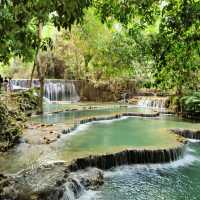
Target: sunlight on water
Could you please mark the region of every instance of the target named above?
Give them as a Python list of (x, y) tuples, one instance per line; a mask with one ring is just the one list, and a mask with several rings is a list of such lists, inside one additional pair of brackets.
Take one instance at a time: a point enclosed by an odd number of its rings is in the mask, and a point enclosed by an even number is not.
[(143, 165), (125, 166), (121, 167), (105, 172), (105, 182), (104, 186), (100, 189), (98, 195), (95, 199), (104, 200), (124, 199), (125, 200), (135, 199), (136, 200), (149, 200), (147, 199), (155, 200), (159, 199), (174, 200), (196, 200), (200, 198), (199, 191), (200, 187), (199, 183), (200, 179), (199, 169), (200, 165), (200, 147), (190, 144), (183, 159), (181, 159), (172, 163), (160, 165)]

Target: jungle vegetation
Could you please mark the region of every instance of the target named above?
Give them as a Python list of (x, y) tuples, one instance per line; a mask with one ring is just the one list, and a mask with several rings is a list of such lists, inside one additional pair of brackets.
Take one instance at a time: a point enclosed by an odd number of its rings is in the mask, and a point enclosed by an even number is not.
[[(135, 80), (140, 87), (161, 89), (182, 98), (181, 102), (190, 109), (199, 109), (199, 95), (196, 95), (199, 88), (200, 70), (200, 0), (139, 0), (49, 0), (2, 0), (0, 4), (0, 31), (1, 35), (0, 40), (0, 72), (7, 74), (20, 74), (20, 70), (27, 71), (25, 74), (31, 78), (35, 77), (40, 79), (41, 86), (44, 85), (44, 80), (46, 77), (55, 78), (78, 79), (88, 80), (96, 84), (107, 82), (131, 80)], [(42, 97), (44, 92), (43, 87), (41, 88), (40, 93)], [(41, 111), (42, 113), (42, 98), (41, 97)], [(193, 99), (191, 102), (186, 98)]]

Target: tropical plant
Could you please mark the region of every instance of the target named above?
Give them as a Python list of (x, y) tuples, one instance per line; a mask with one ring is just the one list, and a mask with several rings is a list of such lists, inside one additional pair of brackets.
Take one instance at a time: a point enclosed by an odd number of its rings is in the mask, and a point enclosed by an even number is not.
[(192, 93), (188, 95), (181, 98), (181, 102), (183, 110), (183, 111), (190, 112), (200, 112), (200, 92), (196, 92)]

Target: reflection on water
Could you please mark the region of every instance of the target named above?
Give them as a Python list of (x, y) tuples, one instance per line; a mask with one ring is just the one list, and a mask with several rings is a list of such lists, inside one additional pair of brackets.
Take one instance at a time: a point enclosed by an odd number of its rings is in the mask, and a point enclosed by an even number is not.
[(200, 175), (199, 171), (200, 163), (200, 144), (191, 144), (186, 156), (181, 160), (175, 162), (171, 164), (157, 165), (151, 165), (129, 166), (122, 167), (106, 172), (106, 177), (104, 186), (98, 191), (98, 195), (93, 199), (105, 200), (109, 199), (110, 200), (122, 199), (127, 200), (133, 199), (134, 200), (175, 200), (196, 200), (200, 199), (200, 183)]

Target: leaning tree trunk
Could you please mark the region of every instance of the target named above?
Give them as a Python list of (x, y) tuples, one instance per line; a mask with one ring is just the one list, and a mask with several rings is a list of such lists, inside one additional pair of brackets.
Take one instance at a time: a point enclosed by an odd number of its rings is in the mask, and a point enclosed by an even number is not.
[[(32, 88), (33, 76), (34, 76), (35, 68), (36, 68), (36, 60), (37, 58), (34, 59), (34, 64), (33, 64), (32, 72), (31, 72), (30, 84), (29, 85), (30, 88)], [(36, 57), (36, 56), (35, 56)]]

